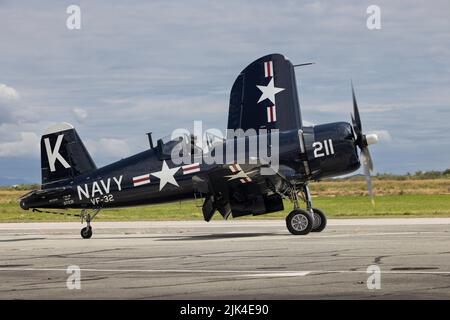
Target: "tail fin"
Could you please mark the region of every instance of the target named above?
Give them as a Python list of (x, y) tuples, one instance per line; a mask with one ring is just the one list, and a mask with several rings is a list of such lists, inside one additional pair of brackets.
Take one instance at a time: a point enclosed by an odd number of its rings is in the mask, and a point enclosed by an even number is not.
[(228, 129), (241, 129), (246, 130), (252, 128), (256, 130), (261, 128), (285, 130), (300, 129), (302, 126), (300, 110), (297, 91), (294, 67), (290, 61), (281, 54), (270, 54), (256, 60), (246, 67), (239, 75), (235, 81), (231, 91), (230, 98), (228, 125)]
[(41, 138), (41, 159), (42, 181), (42, 189), (51, 188), (53, 184), (66, 183), (72, 180), (79, 175), (95, 170), (96, 166), (81, 140), (73, 126), (67, 123), (61, 123), (49, 127)]

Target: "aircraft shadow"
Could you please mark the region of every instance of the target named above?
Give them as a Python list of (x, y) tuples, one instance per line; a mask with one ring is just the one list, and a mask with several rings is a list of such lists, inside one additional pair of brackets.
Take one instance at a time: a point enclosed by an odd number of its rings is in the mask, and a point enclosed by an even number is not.
[(275, 233), (224, 233), (222, 234), (212, 234), (194, 235), (190, 235), (170, 236), (166, 237), (155, 240), (156, 241), (176, 241), (195, 240), (193, 241), (200, 240), (216, 240), (225, 239), (248, 238), (252, 238), (266, 236), (275, 236), (280, 235)]

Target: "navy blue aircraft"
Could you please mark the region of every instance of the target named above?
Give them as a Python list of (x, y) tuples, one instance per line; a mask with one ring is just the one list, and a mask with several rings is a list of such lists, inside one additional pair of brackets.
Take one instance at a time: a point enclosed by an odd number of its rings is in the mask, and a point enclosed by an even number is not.
[[(293, 204), (293, 210), (286, 218), (287, 229), (294, 235), (305, 235), (311, 232), (321, 232), (326, 226), (326, 216), (321, 210), (314, 208), (308, 186), (309, 182), (350, 173), (358, 169), (362, 162), (367, 179), (369, 194), (373, 197), (370, 176), (373, 167), (368, 145), (377, 142), (377, 135), (363, 135), (359, 112), (352, 85), (353, 110), (352, 124), (345, 122), (330, 123), (306, 127), (302, 123), (293, 63), (280, 54), (271, 54), (255, 60), (239, 74), (233, 85), (230, 96), (228, 123), (227, 129), (254, 133), (208, 141), (208, 150), (202, 150), (195, 141), (196, 137), (187, 135), (172, 139), (159, 139), (155, 147), (149, 134), (150, 149), (98, 169), (73, 126), (67, 123), (57, 124), (47, 129), (41, 139), (41, 154), (42, 186), (40, 190), (33, 190), (20, 198), (21, 209), (45, 212), (50, 209), (80, 209), (81, 222), (86, 221), (87, 225), (81, 231), (81, 236), (89, 239), (92, 235), (91, 222), (102, 209), (154, 204), (200, 197), (203, 201), (202, 209), (205, 221), (210, 221), (215, 212), (219, 212), (223, 218), (265, 214), (284, 210), (283, 199), (290, 199)], [(262, 138), (257, 146), (258, 150), (262, 148), (261, 141), (265, 141), (268, 154), (277, 152), (278, 164), (276, 168), (259, 157), (252, 156), (248, 146), (252, 137)], [(220, 152), (224, 153), (240, 143), (246, 146), (243, 150), (235, 147), (231, 159), (221, 163), (210, 161)], [(173, 160), (174, 153), (188, 160), (181, 164)], [(300, 208), (299, 197), (306, 203), (306, 211)], [(358, 146), (361, 151), (361, 163), (357, 150)], [(272, 141), (275, 131), (278, 141)]]

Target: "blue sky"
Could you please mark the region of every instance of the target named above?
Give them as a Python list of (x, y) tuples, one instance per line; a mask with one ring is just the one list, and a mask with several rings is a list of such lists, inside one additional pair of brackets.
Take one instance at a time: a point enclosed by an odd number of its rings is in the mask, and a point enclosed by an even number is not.
[[(229, 91), (236, 76), (248, 63), (263, 55), (276, 52), (285, 54), (294, 63), (315, 61), (315, 65), (296, 70), (303, 119), (311, 123), (350, 121), (351, 103), (350, 78), (354, 82), (365, 132), (378, 132), (382, 140), (371, 149), (377, 172), (405, 173), (420, 170), (440, 170), (450, 167), (450, 18), (450, 2), (446, 1), (297, 1), (40, 1), (26, 3), (0, 0), (0, 183), (40, 182), (39, 138), (45, 128), (55, 122), (66, 121), (74, 125), (99, 166), (148, 148), (145, 132), (153, 131), (156, 137), (168, 134), (175, 128), (191, 128), (194, 120), (203, 120), (206, 127), (225, 128), (228, 108)], [(81, 30), (66, 29), (66, 7), (74, 3), (81, 7)], [(367, 30), (367, 6), (375, 4), (381, 8), (381, 30)]]

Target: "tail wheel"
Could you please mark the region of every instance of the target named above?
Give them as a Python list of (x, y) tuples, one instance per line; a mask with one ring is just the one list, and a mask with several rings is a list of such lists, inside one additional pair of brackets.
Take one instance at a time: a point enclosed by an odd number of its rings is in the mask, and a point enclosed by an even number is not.
[(81, 233), (81, 235), (83, 239), (87, 239), (91, 238), (93, 233), (92, 231), (92, 227), (89, 226), (87, 227), (82, 228)]
[(288, 229), (292, 234), (297, 235), (306, 235), (312, 230), (313, 226), (313, 222), (311, 216), (304, 210), (299, 209), (291, 212), (286, 218), (286, 224)]
[(327, 224), (327, 219), (324, 213), (320, 210), (316, 208), (313, 208), (314, 218), (313, 228), (312, 228), (311, 232), (320, 232), (324, 230)]

